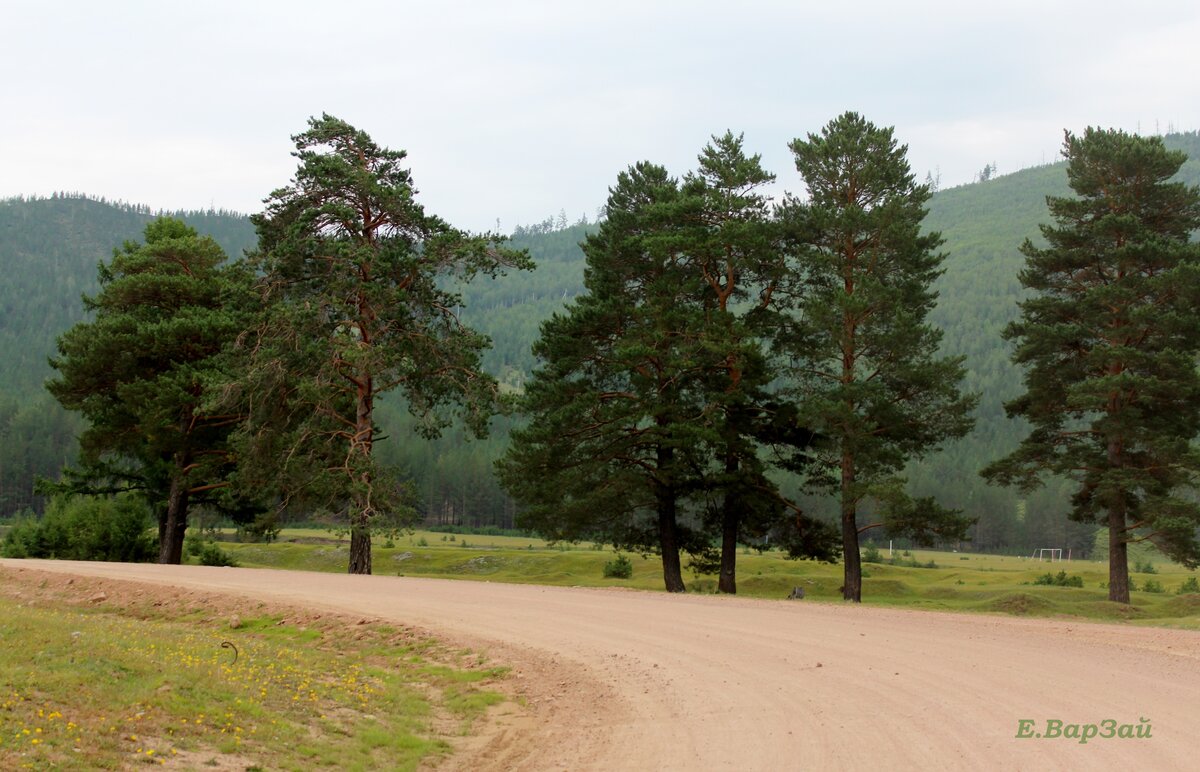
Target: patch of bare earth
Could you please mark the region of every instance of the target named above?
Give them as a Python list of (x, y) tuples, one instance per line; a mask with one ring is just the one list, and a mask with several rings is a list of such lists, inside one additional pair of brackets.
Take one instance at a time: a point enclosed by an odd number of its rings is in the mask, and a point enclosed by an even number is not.
[[(325, 613), (367, 615), (479, 651), (514, 668), (507, 685), (515, 701), (494, 711), (480, 735), (463, 741), (444, 766), (455, 769), (617, 769), (742, 770), (898, 768), (975, 769), (1192, 769), (1195, 764), (1195, 717), (1200, 714), (1200, 633), (1193, 631), (820, 604), (392, 577), (367, 577), (264, 570), (0, 560), (2, 566), (148, 583), (175, 593), (218, 593)], [(1040, 732), (1050, 719), (1069, 724), (1138, 724), (1144, 717), (1153, 728), (1149, 738), (1018, 738), (1019, 720), (1033, 720)], [(130, 586), (121, 592), (163, 592)]]

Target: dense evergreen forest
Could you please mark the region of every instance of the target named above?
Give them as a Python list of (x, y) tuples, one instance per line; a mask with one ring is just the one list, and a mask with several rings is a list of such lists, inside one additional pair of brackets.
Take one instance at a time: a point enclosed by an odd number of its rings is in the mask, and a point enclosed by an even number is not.
[[(935, 193), (925, 226), (945, 236), (945, 272), (936, 285), (940, 299), (930, 319), (944, 331), (943, 354), (966, 356), (966, 389), (981, 393), (975, 431), (908, 470), (912, 489), (980, 519), (973, 529), (974, 549), (1019, 550), (1045, 546), (1073, 547), (1078, 554), (1092, 545), (1095, 527), (1068, 522), (1065, 486), (1050, 485), (1024, 500), (1011, 490), (986, 485), (977, 470), (1013, 449), (1027, 430), (1004, 416), (1003, 403), (1021, 392), (1021, 374), (1011, 363), (1000, 331), (1016, 316), (1020, 287), (1017, 276), (1025, 260), (1017, 249), (1025, 238), (1038, 239), (1038, 224), (1047, 222), (1046, 195), (1068, 195), (1064, 164), (1051, 164)], [(0, 201), (0, 357), (0, 518), (42, 503), (31, 493), (34, 476), (54, 477), (73, 457), (79, 418), (64, 411), (42, 389), (56, 336), (85, 317), (79, 295), (96, 291), (96, 265), (126, 240), (137, 238), (154, 213), (147, 208), (63, 193), (54, 197)], [(585, 221), (571, 225), (563, 215), (514, 231), (510, 246), (528, 250), (537, 268), (490, 280), (481, 278), (461, 288), (465, 322), (493, 338), (483, 364), (508, 390), (521, 390), (534, 364), (531, 349), (541, 322), (583, 290), (583, 256), (578, 245), (593, 228)], [(502, 454), (513, 419), (495, 419), (489, 438), (468, 441), (461, 430), (452, 430), (436, 441), (405, 441), (415, 428), (402, 403), (385, 399), (377, 412), (388, 439), (378, 445), (379, 458), (412, 480), (418, 506), (427, 522), (512, 526), (515, 506), (495, 481), (492, 462)], [(254, 246), (254, 229), (247, 217), (227, 211), (173, 212), (203, 234), (210, 234), (233, 257)], [(1166, 136), (1166, 145), (1191, 157), (1179, 175), (1188, 184), (1200, 184), (1200, 134)], [(830, 502), (808, 499), (805, 504), (816, 513), (833, 514)], [(797, 188), (794, 171), (778, 177), (785, 187)]]

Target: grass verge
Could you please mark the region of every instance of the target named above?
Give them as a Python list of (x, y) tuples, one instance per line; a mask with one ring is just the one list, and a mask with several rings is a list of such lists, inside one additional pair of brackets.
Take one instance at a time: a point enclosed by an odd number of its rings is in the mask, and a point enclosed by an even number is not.
[(144, 765), (183, 769), (409, 769), (451, 751), (451, 740), (470, 732), (473, 719), (504, 697), (491, 687), (506, 672), (472, 653), (450, 648), (410, 630), (364, 620), (120, 583), (49, 577), (26, 571), (4, 571), (0, 606), (0, 769), (126, 769)]

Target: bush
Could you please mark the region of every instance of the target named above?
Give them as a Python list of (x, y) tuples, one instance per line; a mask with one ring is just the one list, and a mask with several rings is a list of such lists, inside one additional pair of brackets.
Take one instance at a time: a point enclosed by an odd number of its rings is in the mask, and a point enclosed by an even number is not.
[(862, 556), (862, 561), (868, 563), (882, 563), (882, 557), (880, 552), (873, 543), (868, 545)]
[(157, 555), (157, 542), (151, 531), (152, 520), (145, 504), (131, 495), (114, 498), (84, 497), (57, 497), (50, 502), (41, 520), (27, 519), (16, 524), (6, 536), (0, 552), (4, 557), (137, 562), (151, 562)]
[(1163, 585), (1156, 580), (1152, 579), (1148, 579), (1142, 589), (1146, 592), (1155, 593), (1161, 593), (1165, 591)]
[(234, 558), (223, 550), (214, 542), (206, 542), (201, 550), (199, 557), (199, 561), (201, 565), (210, 566), (223, 566), (236, 567), (238, 564)]
[(1134, 571), (1137, 573), (1154, 574), (1158, 573), (1153, 563), (1148, 560), (1135, 560), (1135, 566)]
[(617, 554), (615, 558), (604, 565), (603, 574), (605, 578), (631, 579), (633, 572), (633, 566), (630, 560), (624, 555)]
[(239, 564), (231, 555), (223, 550), (211, 539), (187, 535), (184, 542), (184, 554), (189, 557), (196, 558), (199, 565), (214, 566), (226, 566), (235, 567)]
[(1039, 585), (1065, 587), (1083, 587), (1083, 581), (1081, 576), (1077, 575), (1068, 576), (1065, 571), (1060, 571), (1057, 575), (1053, 575), (1049, 572), (1044, 575), (1037, 578), (1033, 581), (1033, 585)]
[(1181, 594), (1200, 593), (1200, 583), (1194, 575), (1182, 583), (1176, 592), (1176, 594)]

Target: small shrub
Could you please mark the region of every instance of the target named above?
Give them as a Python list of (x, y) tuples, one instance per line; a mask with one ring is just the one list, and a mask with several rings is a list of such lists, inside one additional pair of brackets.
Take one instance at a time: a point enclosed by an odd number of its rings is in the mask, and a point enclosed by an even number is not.
[(388, 538), (383, 544), (383, 548), (387, 549), (391, 549), (395, 547), (395, 543), (392, 538)]
[(880, 552), (873, 543), (868, 545), (862, 556), (862, 561), (868, 563), (882, 563), (882, 557)]
[(618, 553), (615, 558), (604, 565), (603, 574), (605, 578), (630, 579), (633, 574), (633, 566), (631, 561), (625, 556)]
[(239, 564), (232, 556), (223, 550), (214, 542), (205, 542), (198, 556), (200, 564), (206, 566), (222, 566), (235, 567)]
[(198, 558), (201, 554), (204, 546), (205, 539), (189, 534), (185, 536), (183, 550), (185, 556)]
[(1153, 563), (1148, 560), (1136, 560), (1134, 571), (1137, 573), (1152, 574), (1156, 574), (1158, 573)]
[(1153, 593), (1163, 593), (1165, 590), (1162, 584), (1153, 579), (1147, 579), (1143, 587), (1143, 591)]
[(427, 547), (429, 546), (428, 542), (426, 538), (422, 536), (416, 542), (417, 546), (423, 547)]
[(1176, 594), (1181, 594), (1200, 593), (1200, 583), (1195, 576), (1190, 577), (1182, 583), (1176, 592)]
[(1049, 572), (1035, 579), (1032, 584), (1036, 585), (1066, 587), (1072, 587), (1083, 588), (1082, 576), (1074, 575), (1068, 576), (1065, 571), (1060, 571), (1056, 576)]
[(459, 546), (464, 548), (468, 548), (471, 546), (465, 538), (459, 543)]
[(448, 540), (451, 542), (455, 542), (456, 540), (456, 536), (452, 534), (448, 536)]

